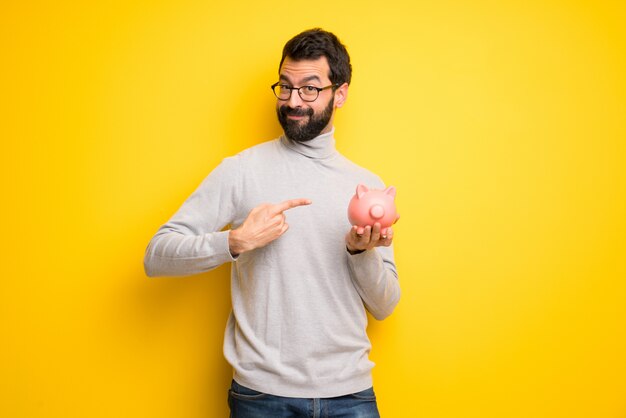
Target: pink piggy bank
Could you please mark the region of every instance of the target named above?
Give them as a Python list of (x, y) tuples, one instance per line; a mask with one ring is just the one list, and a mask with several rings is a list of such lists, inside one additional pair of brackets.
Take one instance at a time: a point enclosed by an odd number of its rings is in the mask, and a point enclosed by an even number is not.
[(369, 190), (366, 186), (359, 184), (356, 189), (356, 193), (351, 200), (348, 206), (348, 218), (352, 224), (360, 227), (364, 227), (368, 225), (373, 226), (377, 221), (381, 226), (381, 230), (389, 227), (399, 219), (399, 214), (397, 214), (394, 200), (396, 193), (395, 187), (391, 186), (383, 190)]

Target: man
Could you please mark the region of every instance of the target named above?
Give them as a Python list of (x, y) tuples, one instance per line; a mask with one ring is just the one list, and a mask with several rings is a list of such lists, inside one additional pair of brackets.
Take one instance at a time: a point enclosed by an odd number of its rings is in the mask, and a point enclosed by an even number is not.
[(159, 229), (147, 248), (144, 263), (148, 276), (186, 275), (207, 271), (227, 262), (233, 262), (231, 275), (232, 311), (225, 330), (224, 353), (235, 372), (228, 400), (232, 418), (304, 416), (379, 417), (372, 382), (366, 309), (379, 321), (391, 314), (399, 299), (400, 293), (392, 248), (393, 232), (391, 228), (382, 230), (379, 224), (362, 228), (350, 225), (347, 219), (347, 206), (359, 183), (376, 188), (385, 187), (377, 176), (347, 160), (335, 148), (333, 121), (336, 109), (345, 105), (351, 76), (351, 65), (347, 51), (334, 34), (314, 28), (297, 35), (285, 45), (279, 69), (279, 80), (272, 87), (277, 99), (276, 111), (285, 135), (275, 140), (259, 144), (221, 162), (166, 224)]

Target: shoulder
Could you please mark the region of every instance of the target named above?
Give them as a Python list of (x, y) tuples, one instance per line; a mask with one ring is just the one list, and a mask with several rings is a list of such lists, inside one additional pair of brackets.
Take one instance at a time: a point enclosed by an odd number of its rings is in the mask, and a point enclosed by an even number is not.
[(233, 155), (224, 158), (216, 168), (219, 171), (226, 171), (230, 172), (235, 171), (240, 171), (246, 167), (260, 163), (264, 163), (266, 164), (274, 158), (278, 150), (278, 139), (265, 141), (245, 149)]
[(280, 143), (280, 139), (274, 139), (265, 141), (241, 151), (231, 158), (237, 158), (241, 160), (251, 160), (265, 157), (276, 154), (278, 152)]
[(271, 166), (274, 159), (276, 158), (271, 156), (276, 153), (276, 144), (277, 140), (270, 140), (258, 144), (243, 150), (233, 155), (223, 158), (219, 164), (213, 168), (209, 174), (204, 178), (200, 186), (200, 190), (236, 190), (240, 189), (242, 180), (257, 172), (264, 166)]
[(364, 184), (371, 188), (376, 188), (376, 189), (385, 187), (383, 180), (375, 173), (364, 167), (357, 164), (346, 157), (342, 154), (338, 152), (337, 158), (339, 158), (342, 164), (351, 177), (356, 181)]

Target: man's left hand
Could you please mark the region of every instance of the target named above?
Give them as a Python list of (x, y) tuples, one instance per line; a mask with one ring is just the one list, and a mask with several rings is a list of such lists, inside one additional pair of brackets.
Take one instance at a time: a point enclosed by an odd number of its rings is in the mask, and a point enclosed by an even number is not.
[(381, 230), (381, 226), (379, 223), (375, 223), (373, 227), (369, 226), (363, 227), (353, 226), (346, 236), (345, 240), (347, 248), (350, 253), (354, 253), (372, 249), (379, 246), (390, 246), (393, 238), (393, 231), (391, 227), (385, 228)]

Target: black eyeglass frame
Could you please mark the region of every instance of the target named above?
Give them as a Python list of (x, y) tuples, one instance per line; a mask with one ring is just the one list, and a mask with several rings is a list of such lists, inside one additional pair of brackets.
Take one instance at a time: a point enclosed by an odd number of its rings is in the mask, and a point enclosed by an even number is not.
[[(341, 86), (338, 84), (332, 84), (328, 86), (324, 87), (319, 87), (307, 85), (299, 87), (291, 87), (287, 85), (280, 82), (275, 82), (271, 87), (272, 90), (277, 99), (283, 101), (288, 101), (291, 97), (293, 90), (297, 90), (300, 98), (305, 102), (314, 102), (318, 98), (321, 91), (331, 88), (333, 88), (333, 91)], [(304, 88), (312, 88), (316, 90), (317, 94), (315, 98), (311, 100), (307, 98), (303, 97), (303, 93), (300, 90)], [(290, 93), (288, 97), (283, 99), (284, 98), (279, 97), (275, 89), (279, 86), (284, 89), (289, 89)]]

